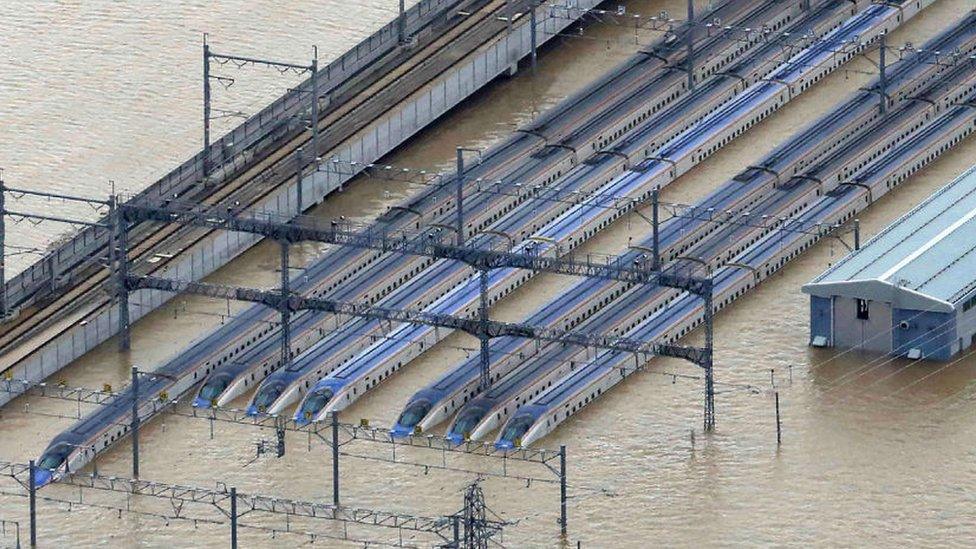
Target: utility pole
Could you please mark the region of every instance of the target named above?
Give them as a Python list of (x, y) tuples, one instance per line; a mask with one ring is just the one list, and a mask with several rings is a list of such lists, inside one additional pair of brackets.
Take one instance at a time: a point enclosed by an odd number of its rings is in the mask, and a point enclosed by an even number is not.
[(6, 215), (5, 206), (5, 195), (6, 191), (3, 179), (3, 171), (0, 167), (0, 322), (6, 319), (8, 311), (7, 300), (5, 277), (5, 219)]
[(709, 282), (707, 290), (702, 297), (704, 302), (704, 323), (705, 339), (704, 354), (705, 354), (703, 367), (705, 371), (705, 397), (704, 420), (704, 430), (708, 432), (713, 431), (715, 426), (715, 409), (714, 396), (715, 398), (713, 371), (713, 288)]
[(531, 58), (531, 69), (534, 75), (537, 67), (537, 14), (536, 10), (537, 6), (535, 1), (533, 1), (530, 7), (530, 36)]
[(288, 301), (290, 294), (289, 257), (289, 250), (290, 244), (287, 239), (280, 240), (281, 258), (281, 280), (280, 284), (281, 300), (279, 304), (279, 308), (281, 327), (280, 332), (281, 336), (280, 340), (281, 350), (281, 367), (283, 368), (290, 364), (291, 359), (290, 352), (290, 309)]
[(694, 0), (687, 0), (687, 19), (688, 23), (687, 38), (687, 57), (688, 79), (688, 89), (693, 90), (695, 86), (694, 77), (694, 54), (693, 50), (694, 36)]
[(880, 33), (879, 64), (879, 82), (880, 112), (883, 116), (886, 112), (887, 104), (886, 60), (886, 33)]
[(402, 46), (406, 43), (405, 16), (405, 0), (399, 0), (399, 12), (397, 20), (398, 39), (398, 43)]
[(560, 468), (559, 472), (560, 490), (560, 518), (559, 520), (561, 535), (564, 539), (567, 535), (568, 526), (567, 503), (567, 478), (566, 455), (566, 445), (560, 445)]
[(236, 487), (230, 487), (230, 504), (231, 508), (230, 510), (231, 532), (231, 549), (238, 549), (238, 531), (237, 533), (238, 526), (237, 491)]
[(298, 147), (295, 152), (296, 164), (296, 188), (297, 214), (301, 215), (304, 210), (303, 205), (303, 147)]
[(202, 165), (202, 180), (206, 182), (209, 176), (210, 164), (210, 132), (211, 110), (210, 58), (211, 58), (209, 46), (207, 42), (207, 34), (204, 32), (203, 43), (203, 84), (204, 106), (203, 112), (204, 146)]
[(332, 445), (332, 457), (333, 497), (333, 504), (337, 509), (340, 504), (339, 449), (339, 440), (338, 442), (339, 427), (338, 412), (332, 410), (331, 415)]
[(138, 416), (139, 372), (137, 366), (131, 367), (132, 399), (132, 417), (130, 427), (132, 435), (132, 472), (134, 480), (139, 478), (139, 431), (140, 421)]
[(37, 543), (36, 522), (36, 474), (37, 470), (34, 460), (29, 460), (29, 477), (28, 481), (29, 501), (29, 539), (31, 548), (36, 547)]
[(456, 147), (456, 205), (457, 209), (456, 214), (457, 246), (463, 246), (465, 241), (465, 222), (463, 208), (464, 170), (464, 152), (474, 152), (480, 154), (480, 150), (476, 149), (461, 147)]
[(456, 237), (458, 246), (463, 246), (465, 240), (464, 233), (463, 195), (464, 149), (457, 146), (456, 153), (456, 177), (457, 181), (456, 188), (456, 226), (457, 232)]
[(781, 446), (782, 438), (781, 424), (780, 407), (780, 402), (778, 390), (775, 394), (775, 404), (776, 420), (777, 440), (777, 444)]
[[(311, 88), (312, 97), (311, 106), (312, 128), (312, 142), (313, 158), (317, 157), (320, 153), (319, 148), (319, 102), (318, 55), (317, 46), (313, 46), (313, 59), (310, 67), (311, 77)], [(301, 165), (298, 169), (301, 170)]]
[(118, 330), (119, 334), (118, 345), (120, 351), (128, 350), (131, 345), (131, 340), (127, 282), (128, 274), (127, 249), (127, 229), (125, 220), (120, 211), (118, 197), (112, 194), (109, 198), (109, 228), (110, 232), (109, 245), (109, 270), (114, 273), (115, 279), (116, 302), (118, 309)]
[(480, 352), (480, 360), (481, 361), (479, 391), (487, 391), (491, 386), (490, 360), (489, 351), (490, 340), (487, 332), (489, 319), (488, 298), (489, 270), (480, 268), (479, 273), (480, 298), (479, 311), (480, 328), (479, 332)]
[(661, 269), (659, 233), (659, 191), (657, 187), (652, 190), (652, 234), (653, 246), (652, 251), (653, 255), (652, 260), (652, 270), (657, 271)]

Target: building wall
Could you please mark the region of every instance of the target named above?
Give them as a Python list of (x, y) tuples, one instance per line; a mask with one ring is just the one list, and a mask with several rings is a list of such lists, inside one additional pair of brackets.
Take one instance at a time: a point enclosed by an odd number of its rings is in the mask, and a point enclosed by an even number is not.
[(916, 348), (921, 350), (923, 359), (947, 360), (954, 354), (959, 351), (960, 345), (956, 336), (957, 332), (956, 328), (957, 322), (955, 313), (928, 312), (896, 308), (893, 312), (892, 325), (894, 352), (899, 355), (907, 355), (911, 349)]
[(834, 346), (845, 348), (858, 347), (864, 350), (888, 353), (892, 351), (892, 309), (890, 304), (878, 301), (868, 301), (868, 319), (864, 320), (857, 318), (857, 308), (856, 299), (846, 297), (834, 296), (833, 301), (833, 338)]
[(976, 293), (971, 293), (959, 300), (956, 304), (959, 314), (957, 318), (957, 336), (962, 342), (960, 351), (973, 346), (976, 341)]
[(810, 314), (810, 344), (818, 336), (826, 337), (826, 346), (844, 348), (858, 347), (865, 350), (904, 356), (908, 356), (912, 349), (920, 349), (922, 359), (937, 360), (947, 360), (976, 343), (976, 307), (961, 313), (945, 313), (893, 308), (887, 302), (873, 301), (868, 302), (868, 319), (858, 319), (856, 299), (837, 296), (830, 298), (811, 295)]
[(833, 337), (833, 324), (832, 299), (811, 295), (810, 312), (810, 343), (811, 345), (816, 337), (821, 336), (826, 339), (826, 346), (830, 347), (834, 346)]

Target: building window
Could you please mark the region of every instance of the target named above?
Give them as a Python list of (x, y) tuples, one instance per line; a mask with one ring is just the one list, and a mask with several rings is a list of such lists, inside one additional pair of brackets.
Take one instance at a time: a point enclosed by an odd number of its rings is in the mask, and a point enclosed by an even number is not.
[(856, 318), (863, 320), (869, 320), (869, 310), (868, 301), (863, 299), (856, 299)]

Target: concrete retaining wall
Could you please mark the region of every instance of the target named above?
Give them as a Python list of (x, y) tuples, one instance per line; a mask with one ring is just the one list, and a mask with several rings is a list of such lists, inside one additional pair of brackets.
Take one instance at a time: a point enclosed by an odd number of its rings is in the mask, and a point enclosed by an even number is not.
[[(510, 68), (531, 52), (530, 18), (527, 14), (514, 23), (512, 32), (486, 44), (366, 127), (342, 145), (326, 154), (325, 158), (337, 158), (347, 166), (375, 162)], [(87, 321), (71, 327), (12, 367), (12, 378), (40, 382), (117, 333), (118, 306), (110, 306), (102, 309)], [(181, 259), (175, 259), (158, 275), (183, 280), (201, 280), (261, 240), (257, 235), (220, 231), (212, 234), (182, 252)], [(349, 169), (340, 173), (330, 170), (305, 177), (303, 184), (303, 206), (320, 201), (359, 172)], [(292, 217), (298, 213), (296, 184), (292, 180), (254, 208)], [(174, 294), (155, 290), (138, 290), (130, 295), (130, 320), (134, 322), (172, 298)], [(572, 22), (564, 17), (549, 17), (544, 5), (537, 9), (537, 44), (541, 45)], [(597, 0), (578, 0), (577, 5), (584, 9), (595, 6)], [(0, 393), (0, 406), (12, 399), (13, 393)]]

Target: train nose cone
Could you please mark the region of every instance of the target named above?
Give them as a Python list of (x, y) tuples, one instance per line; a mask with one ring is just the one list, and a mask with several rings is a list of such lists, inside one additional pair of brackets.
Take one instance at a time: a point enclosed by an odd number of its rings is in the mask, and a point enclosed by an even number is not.
[(464, 437), (459, 434), (454, 432), (450, 432), (444, 437), (449, 441), (455, 445), (461, 445), (464, 441)]
[(247, 407), (246, 412), (247, 416), (256, 416), (260, 414), (260, 410), (259, 412), (257, 405), (252, 404)]
[(398, 438), (404, 438), (409, 436), (413, 433), (413, 429), (402, 425), (400, 423), (396, 423), (390, 430), (391, 437)]
[(306, 413), (299, 409), (294, 415), (293, 420), (297, 426), (305, 426), (311, 424), (315, 419), (314, 415), (310, 413)]
[(198, 396), (193, 400), (192, 406), (196, 408), (210, 408), (212, 403)]
[(35, 468), (34, 473), (34, 481), (37, 488), (44, 486), (49, 483), (53, 480), (53, 472), (47, 469)]
[(511, 450), (515, 448), (515, 446), (513, 442), (506, 440), (500, 440), (495, 443), (495, 448), (499, 450)]

